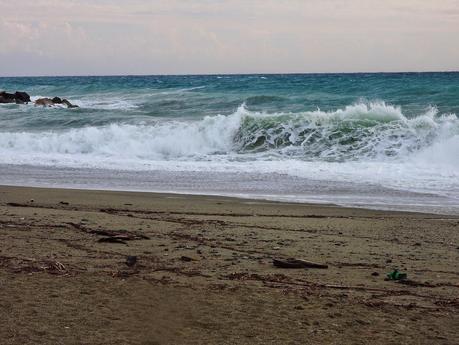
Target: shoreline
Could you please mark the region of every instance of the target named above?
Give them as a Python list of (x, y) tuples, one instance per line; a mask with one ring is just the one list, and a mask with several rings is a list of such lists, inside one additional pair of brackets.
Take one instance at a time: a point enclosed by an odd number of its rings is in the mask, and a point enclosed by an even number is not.
[[(195, 189), (208, 188), (205, 181), (207, 177), (216, 187), (218, 178), (222, 173), (218, 173), (214, 176), (208, 172), (202, 172), (205, 177), (200, 177), (192, 172), (168, 172), (176, 175), (174, 179), (183, 178), (181, 187), (174, 186), (173, 182), (158, 183), (169, 175), (167, 171), (132, 171), (83, 168), (58, 168), (54, 171), (47, 166), (15, 165), (0, 165), (4, 174), (0, 182), (0, 186), (98, 191), (103, 191), (205, 196), (226, 197), (247, 200), (253, 200), (312, 205), (333, 205), (338, 207), (385, 211), (397, 211), (450, 216), (459, 216), (459, 202), (452, 198), (433, 194), (385, 188), (363, 192), (358, 187), (353, 195), (352, 186), (336, 186), (337, 190), (313, 190), (313, 186), (317, 181), (288, 176), (287, 190), (283, 195), (279, 188), (272, 191), (264, 190), (259, 188), (252, 191), (244, 189), (244, 181), (235, 192), (231, 189), (236, 182), (237, 176), (225, 175), (229, 181), (221, 182), (220, 190), (206, 189), (199, 191)], [(263, 183), (277, 183), (276, 179), (283, 177), (277, 174), (262, 174), (275, 176), (271, 182), (271, 177), (263, 177)], [(294, 194), (295, 183), (307, 185)], [(327, 188), (324, 182), (320, 182), (320, 188)], [(149, 181), (155, 174), (159, 174), (154, 181)], [(109, 173), (116, 173), (116, 178), (112, 177)], [(24, 168), (29, 172), (24, 174)], [(251, 178), (249, 174), (246, 178)]]
[(254, 195), (238, 193), (230, 194), (221, 194), (209, 192), (198, 193), (194, 191), (187, 192), (185, 191), (172, 191), (150, 190), (144, 191), (132, 189), (103, 189), (96, 187), (89, 187), (85, 188), (68, 186), (56, 187), (33, 185), (0, 184), (0, 188), (23, 188), (49, 190), (71, 191), (88, 192), (142, 194), (151, 194), (160, 197), (172, 198), (177, 197), (208, 197), (234, 199), (236, 201), (243, 203), (277, 203), (289, 205), (299, 205), (321, 207), (341, 208), (353, 210), (376, 211), (392, 213), (401, 213), (440, 216), (455, 217), (459, 218), (459, 215), (446, 213), (409, 210), (395, 210), (396, 205), (387, 206), (386, 208), (374, 206), (363, 206), (339, 204), (335, 203), (314, 201), (298, 201), (286, 199), (281, 196), (276, 196)]
[[(325, 205), (288, 203), (209, 196), (0, 186), (0, 306), (1, 338), (5, 345), (38, 344), (204, 344), (337, 344), (336, 339), (346, 339), (345, 344), (369, 343), (378, 344), (455, 344), (459, 333), (459, 267), (459, 217), (406, 212), (366, 210)], [(301, 259), (317, 263), (328, 268), (287, 269), (275, 267), (272, 260)], [(407, 282), (384, 280), (395, 267), (408, 274)], [(126, 264), (129, 255), (138, 258), (132, 266)]]

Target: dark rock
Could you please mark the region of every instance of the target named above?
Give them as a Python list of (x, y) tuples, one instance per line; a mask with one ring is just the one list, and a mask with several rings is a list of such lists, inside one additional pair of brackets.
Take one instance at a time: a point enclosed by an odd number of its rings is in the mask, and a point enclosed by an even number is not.
[(371, 275), (374, 276), (378, 276), (381, 275), (377, 272), (372, 272)]
[(78, 106), (70, 103), (67, 99), (63, 99), (62, 102), (62, 104), (64, 104), (69, 108), (78, 108)]
[(126, 261), (126, 265), (130, 267), (134, 266), (137, 262), (137, 257), (135, 256), (127, 256)]
[(17, 90), (14, 94), (5, 92), (6, 91), (2, 91), (1, 93), (0, 91), (0, 103), (11, 103), (22, 104), (30, 102), (30, 97), (27, 93), (18, 91)]
[(180, 260), (181, 258), (181, 262), (182, 261), (186, 262), (195, 261), (195, 259), (187, 256), (181, 256)]
[(9, 103), (14, 103), (16, 102), (15, 95), (10, 93), (8, 93), (4, 91), (0, 92), (0, 103), (4, 103), (2, 104)]
[[(22, 104), (26, 103), (31, 102), (30, 95), (25, 92), (17, 91), (14, 94), (5, 92), (6, 91), (0, 91), (0, 103), (11, 103)], [(49, 107), (53, 106), (57, 104), (63, 104), (69, 108), (78, 108), (78, 106), (73, 104), (66, 99), (62, 99), (59, 97), (50, 98), (44, 97), (46, 98), (39, 98), (34, 102), (36, 106), (40, 106)]]
[(15, 94), (14, 93), (16, 103), (19, 104), (27, 103), (31, 101), (29, 94), (25, 93), (27, 92), (16, 91)]

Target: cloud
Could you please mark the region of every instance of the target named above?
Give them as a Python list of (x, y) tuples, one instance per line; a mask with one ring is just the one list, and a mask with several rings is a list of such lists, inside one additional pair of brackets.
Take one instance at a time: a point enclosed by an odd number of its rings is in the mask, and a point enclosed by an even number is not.
[[(14, 2), (0, 2), (0, 53), (4, 57), (29, 57), (32, 61), (26, 66), (16, 67), (0, 65), (0, 74), (53, 74), (52, 65), (59, 65), (59, 73), (70, 74), (181, 73), (294, 72), (318, 72), (459, 69), (459, 46), (452, 43), (459, 33), (456, 16), (459, 12), (459, 1), (409, 0), (403, 1), (347, 0), (157, 0), (153, 2), (144, 0), (22, 0), (20, 12)], [(38, 56), (40, 63), (34, 61)]]

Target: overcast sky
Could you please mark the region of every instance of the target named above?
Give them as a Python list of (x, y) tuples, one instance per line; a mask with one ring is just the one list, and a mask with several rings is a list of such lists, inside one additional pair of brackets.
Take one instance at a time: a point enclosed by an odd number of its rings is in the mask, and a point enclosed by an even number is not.
[(459, 70), (459, 0), (149, 0), (0, 0), (0, 75), (70, 75), (245, 73), (408, 71)]

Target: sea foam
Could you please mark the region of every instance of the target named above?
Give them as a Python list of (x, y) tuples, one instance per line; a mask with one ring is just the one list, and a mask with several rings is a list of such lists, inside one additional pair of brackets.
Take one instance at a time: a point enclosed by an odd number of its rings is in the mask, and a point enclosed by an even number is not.
[[(244, 174), (254, 179), (263, 174), (300, 178), (308, 182), (313, 193), (309, 196), (298, 196), (298, 200), (315, 200), (329, 185), (338, 191), (341, 185), (352, 185), (355, 191), (370, 188), (392, 189), (396, 195), (403, 192), (418, 193), (459, 201), (459, 121), (455, 115), (439, 115), (434, 107), (416, 117), (408, 118), (403, 115), (401, 108), (380, 103), (352, 105), (333, 112), (316, 111), (299, 113), (268, 113), (249, 111), (243, 104), (231, 115), (208, 116), (198, 120), (159, 120), (142, 124), (113, 123), (105, 126), (93, 126), (53, 131), (3, 132), (0, 136), (0, 164), (18, 164), (64, 168), (81, 168), (152, 172), (158, 171), (183, 172), (202, 174)], [(283, 200), (280, 193), (267, 198)], [(317, 181), (317, 191), (311, 181)], [(218, 185), (206, 187), (218, 190)], [(340, 201), (346, 204), (343, 194)], [(287, 200), (296, 200), (294, 195)]]
[(204, 117), (200, 120), (160, 120), (146, 124), (113, 123), (105, 126), (76, 128), (65, 130), (31, 132), (3, 132), (0, 137), (0, 163), (10, 163), (14, 160), (21, 163), (28, 159), (33, 162), (37, 162), (33, 155), (40, 155), (40, 163), (52, 162), (59, 165), (59, 159), (67, 155), (77, 155), (84, 160), (97, 160), (101, 158), (122, 164), (124, 159), (148, 161), (153, 160), (205, 160), (248, 160), (297, 159), (301, 161), (324, 161), (331, 162), (415, 160), (429, 164), (433, 162), (457, 165), (458, 149), (459, 121), (455, 115), (439, 116), (434, 108), (414, 118), (406, 119), (400, 108), (382, 103), (352, 105), (333, 112), (276, 113), (272, 114), (249, 111), (243, 104), (230, 116), (217, 115)]

